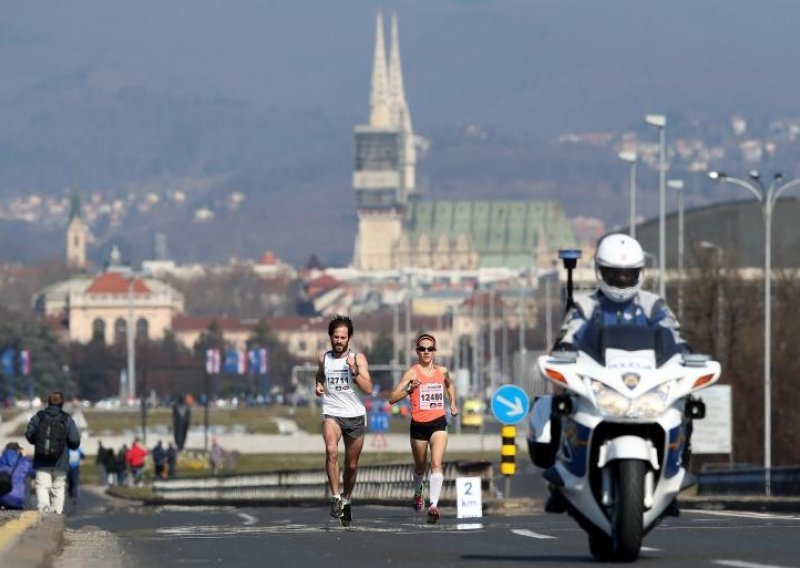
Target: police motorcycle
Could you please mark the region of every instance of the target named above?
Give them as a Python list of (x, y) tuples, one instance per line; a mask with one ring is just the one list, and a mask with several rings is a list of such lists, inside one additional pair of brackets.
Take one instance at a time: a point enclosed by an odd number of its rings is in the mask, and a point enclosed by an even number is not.
[[(639, 556), (643, 537), (667, 515), (678, 515), (676, 500), (686, 474), (682, 462), (688, 419), (703, 419), (706, 407), (693, 394), (715, 383), (720, 377), (720, 365), (705, 355), (682, 353), (668, 330), (619, 325), (587, 330), (581, 351), (554, 352), (537, 359), (538, 372), (554, 386), (557, 394), (537, 397), (531, 414), (528, 444), (534, 464), (542, 468), (556, 504), (549, 512), (567, 512), (588, 533), (590, 552), (599, 561), (635, 561)], [(564, 261), (569, 273), (567, 293), (568, 307), (572, 297), (571, 263)]]

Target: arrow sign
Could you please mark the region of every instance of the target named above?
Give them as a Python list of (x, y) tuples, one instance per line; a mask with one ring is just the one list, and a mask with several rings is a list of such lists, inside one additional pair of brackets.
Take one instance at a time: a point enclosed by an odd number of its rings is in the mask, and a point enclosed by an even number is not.
[(529, 398), (523, 389), (515, 385), (504, 385), (496, 390), (491, 402), (491, 409), (493, 414), (498, 421), (507, 425), (513, 425), (523, 420), (528, 412), (530, 403)]

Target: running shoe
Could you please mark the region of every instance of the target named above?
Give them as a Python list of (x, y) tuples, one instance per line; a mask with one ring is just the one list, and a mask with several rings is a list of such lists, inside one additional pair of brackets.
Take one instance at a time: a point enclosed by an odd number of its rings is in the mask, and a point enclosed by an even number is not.
[(331, 496), (330, 515), (333, 518), (341, 518), (343, 513), (343, 505), (342, 500), (340, 496)]
[(440, 514), (437, 507), (431, 505), (428, 510), (427, 517), (427, 522), (430, 524), (434, 524), (439, 520)]
[(414, 492), (413, 501), (413, 507), (416, 512), (421, 512), (423, 509), (425, 504), (425, 500), (423, 496), (423, 488), (421, 484)]
[(342, 506), (342, 513), (339, 519), (342, 526), (346, 527), (350, 525), (352, 520), (351, 507), (351, 503), (347, 503)]

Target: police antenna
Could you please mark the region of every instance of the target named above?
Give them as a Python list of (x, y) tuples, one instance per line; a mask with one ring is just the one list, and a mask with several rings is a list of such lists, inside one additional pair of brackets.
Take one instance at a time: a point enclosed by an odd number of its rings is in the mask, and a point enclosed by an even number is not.
[(576, 267), (578, 258), (581, 258), (581, 251), (578, 249), (562, 249), (558, 251), (558, 257), (562, 260), (564, 267), (567, 271), (567, 281), (566, 300), (565, 313), (575, 306), (573, 298), (573, 271)]

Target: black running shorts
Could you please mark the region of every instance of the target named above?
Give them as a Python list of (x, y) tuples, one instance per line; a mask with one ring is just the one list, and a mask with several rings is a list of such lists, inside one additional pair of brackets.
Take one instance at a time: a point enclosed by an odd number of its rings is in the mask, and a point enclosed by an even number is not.
[(441, 418), (428, 422), (416, 422), (412, 420), (410, 426), (410, 435), (411, 439), (429, 441), (434, 433), (440, 431), (447, 431), (447, 416), (442, 416)]

